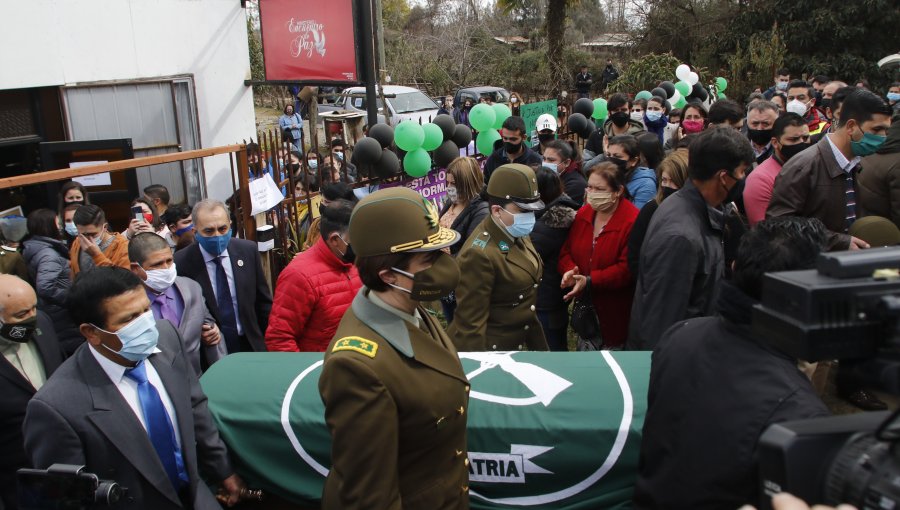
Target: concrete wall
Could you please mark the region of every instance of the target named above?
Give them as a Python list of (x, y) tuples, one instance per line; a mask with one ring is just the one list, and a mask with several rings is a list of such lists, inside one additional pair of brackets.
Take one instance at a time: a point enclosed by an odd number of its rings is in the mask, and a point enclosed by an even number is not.
[[(255, 121), (251, 89), (242, 83), (250, 74), (245, 14), (238, 0), (29, 0), (12, 3), (4, 10), (0, 22), (0, 89), (11, 89), (62, 85), (109, 80), (128, 80), (186, 74), (194, 75), (201, 142), (203, 148), (231, 144), (255, 135)], [(227, 157), (205, 159), (208, 195), (222, 199), (231, 193)]]

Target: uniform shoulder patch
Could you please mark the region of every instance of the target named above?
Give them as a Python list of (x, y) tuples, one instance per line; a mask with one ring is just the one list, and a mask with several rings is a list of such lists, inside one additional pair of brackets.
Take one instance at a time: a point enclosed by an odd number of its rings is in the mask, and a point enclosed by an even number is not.
[(378, 344), (372, 341), (360, 337), (351, 336), (342, 338), (337, 341), (332, 349), (332, 352), (347, 351), (351, 351), (359, 353), (372, 358), (376, 356)]
[(498, 244), (500, 251), (505, 253), (509, 251), (510, 249), (509, 245), (504, 241), (500, 241)]
[(477, 238), (472, 241), (471, 246), (481, 248), (482, 250), (486, 248), (488, 243), (484, 240), (479, 238)]

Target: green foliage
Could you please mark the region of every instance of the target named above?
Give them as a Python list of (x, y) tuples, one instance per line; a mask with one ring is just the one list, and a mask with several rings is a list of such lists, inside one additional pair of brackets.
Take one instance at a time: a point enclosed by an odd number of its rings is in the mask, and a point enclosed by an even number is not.
[[(668, 80), (674, 82), (678, 81), (675, 75), (675, 70), (679, 64), (685, 63), (671, 53), (659, 54), (652, 53), (637, 58), (627, 64), (617, 80), (609, 86), (608, 93), (616, 92), (635, 93), (642, 90), (652, 90), (662, 81)], [(700, 77), (700, 84), (707, 84), (708, 78), (706, 68), (694, 68)]]
[(739, 46), (734, 53), (728, 56), (727, 60), (730, 74), (729, 81), (729, 94), (737, 98), (744, 98), (757, 87), (757, 83), (774, 75), (775, 71), (783, 65), (787, 49), (778, 29), (778, 25), (774, 24), (770, 32), (762, 32), (751, 35), (747, 46)]
[(252, 20), (249, 16), (246, 22), (250, 63), (251, 67), (251, 75), (253, 80), (265, 80), (265, 74), (262, 45), (258, 32), (254, 30)]

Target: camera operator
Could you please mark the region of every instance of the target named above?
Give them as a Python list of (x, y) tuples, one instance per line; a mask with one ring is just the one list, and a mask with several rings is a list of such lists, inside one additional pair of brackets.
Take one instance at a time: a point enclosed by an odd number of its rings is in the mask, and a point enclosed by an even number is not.
[(158, 510), (190, 508), (196, 510), (212, 510), (221, 508), (199, 473), (221, 484), (221, 496), (229, 506), (236, 504), (245, 485), (232, 469), (225, 444), (220, 438), (194, 371), (187, 360), (179, 333), (168, 320), (155, 321), (142, 281), (130, 271), (117, 267), (98, 267), (79, 275), (70, 291), (67, 304), (72, 316), (81, 320), (80, 331), (88, 341), (54, 373), (28, 404), (23, 428), (26, 448), (35, 468), (44, 469), (56, 463), (84, 466), (85, 471), (113, 480), (128, 489), (125, 508), (136, 510)]
[(776, 350), (752, 332), (750, 327), (753, 305), (759, 302), (764, 273), (811, 268), (825, 244), (827, 232), (820, 220), (795, 217), (781, 217), (761, 222), (742, 239), (735, 262), (732, 280), (723, 282), (717, 305), (718, 316), (682, 320), (664, 334), (653, 354), (646, 416), (634, 500), (634, 508), (735, 508), (747, 503), (758, 504), (757, 443), (762, 432), (772, 423), (829, 415), (806, 376), (797, 369), (797, 360)]
[(0, 396), (0, 453), (0, 509), (11, 510), (17, 509), (15, 470), (31, 465), (25, 453), (22, 431), (22, 426), (27, 403), (62, 362), (63, 354), (49, 317), (36, 309), (37, 297), (31, 286), (17, 276), (2, 274), (0, 281), (0, 335)]

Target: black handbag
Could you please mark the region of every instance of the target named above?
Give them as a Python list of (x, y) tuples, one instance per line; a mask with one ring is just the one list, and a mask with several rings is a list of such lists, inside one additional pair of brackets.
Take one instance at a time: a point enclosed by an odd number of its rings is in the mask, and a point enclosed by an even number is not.
[(572, 309), (570, 323), (578, 338), (576, 345), (576, 351), (597, 351), (603, 349), (603, 340), (598, 317), (590, 296), (590, 278), (588, 277), (585, 289), (579, 296), (575, 298)]

